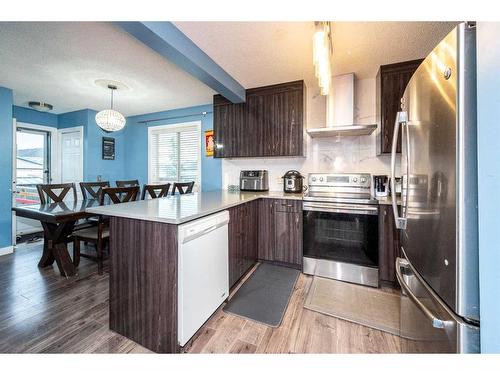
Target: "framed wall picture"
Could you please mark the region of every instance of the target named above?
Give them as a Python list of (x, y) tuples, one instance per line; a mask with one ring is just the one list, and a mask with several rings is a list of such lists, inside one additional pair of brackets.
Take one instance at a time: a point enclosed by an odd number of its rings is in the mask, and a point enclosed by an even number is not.
[(205, 144), (206, 156), (213, 156), (214, 154), (214, 139), (213, 130), (207, 130), (209, 131), (205, 131)]
[(102, 159), (105, 160), (114, 160), (115, 158), (115, 139), (110, 137), (102, 137)]

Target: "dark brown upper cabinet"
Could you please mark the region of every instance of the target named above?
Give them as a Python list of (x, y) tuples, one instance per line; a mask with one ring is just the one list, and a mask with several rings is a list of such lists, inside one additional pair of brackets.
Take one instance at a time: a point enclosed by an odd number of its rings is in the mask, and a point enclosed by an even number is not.
[[(403, 62), (380, 66), (376, 79), (376, 115), (378, 127), (377, 132), (377, 155), (391, 153), (394, 126), (397, 113), (401, 107), (401, 99), (404, 93), (406, 87), (413, 74), (424, 59), (419, 59)], [(397, 152), (401, 153), (401, 141), (399, 138), (397, 146)]]
[(214, 131), (215, 147), (214, 154), (215, 158), (244, 157), (293, 156), (304, 156), (304, 136), (306, 88), (303, 81), (291, 82), (246, 90), (246, 102), (241, 104), (234, 104), (220, 95), (214, 95)]

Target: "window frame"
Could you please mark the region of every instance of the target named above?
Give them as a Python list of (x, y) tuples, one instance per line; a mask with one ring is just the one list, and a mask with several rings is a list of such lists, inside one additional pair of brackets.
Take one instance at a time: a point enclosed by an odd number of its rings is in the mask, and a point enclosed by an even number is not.
[[(198, 163), (197, 170), (198, 180), (194, 187), (198, 192), (202, 190), (201, 184), (202, 178), (202, 154), (201, 150), (202, 146), (201, 137), (201, 121), (197, 120), (199, 121), (194, 121), (178, 123), (165, 124), (153, 126), (148, 126), (148, 184), (156, 183), (158, 182), (152, 180), (153, 173), (152, 172), (152, 149), (151, 145), (152, 141), (152, 136), (153, 132), (164, 131), (171, 133), (177, 133), (183, 130), (190, 129), (195, 129), (198, 135)], [(180, 168), (177, 169), (180, 171)]]

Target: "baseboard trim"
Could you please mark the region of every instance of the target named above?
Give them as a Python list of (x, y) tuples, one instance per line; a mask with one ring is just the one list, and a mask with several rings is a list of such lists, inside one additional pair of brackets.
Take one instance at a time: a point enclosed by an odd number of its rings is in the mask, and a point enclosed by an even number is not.
[(13, 245), (5, 247), (4, 248), (0, 248), (0, 256), (11, 254), (13, 253), (14, 249)]

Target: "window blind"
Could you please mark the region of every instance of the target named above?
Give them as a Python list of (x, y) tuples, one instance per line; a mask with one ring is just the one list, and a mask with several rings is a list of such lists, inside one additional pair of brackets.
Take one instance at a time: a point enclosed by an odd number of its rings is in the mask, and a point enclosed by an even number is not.
[(200, 178), (200, 141), (199, 126), (189, 126), (177, 127), (173, 125), (159, 129), (155, 129), (150, 132), (149, 147), (150, 177), (151, 183), (184, 182), (195, 181), (195, 186), (199, 186)]

